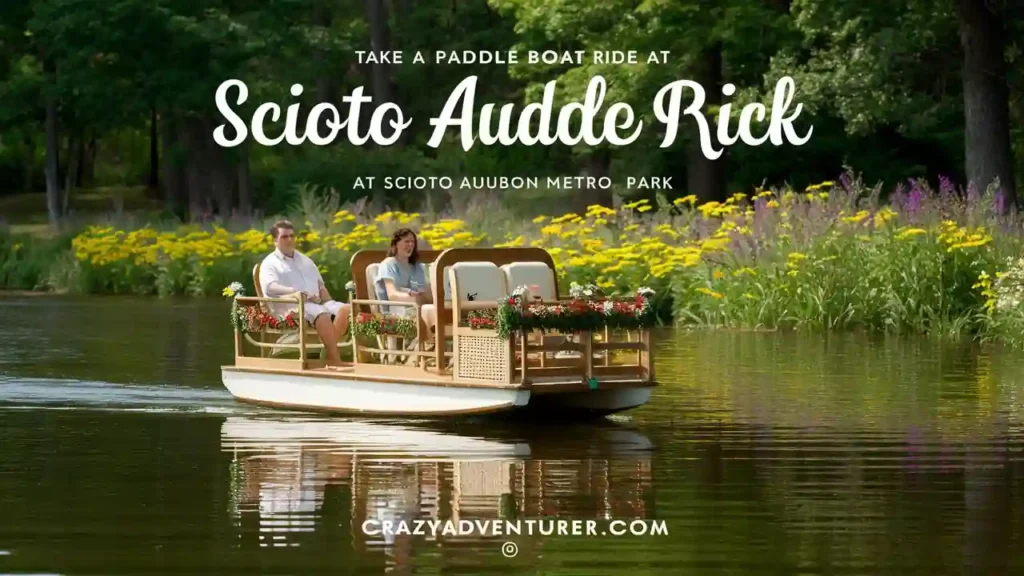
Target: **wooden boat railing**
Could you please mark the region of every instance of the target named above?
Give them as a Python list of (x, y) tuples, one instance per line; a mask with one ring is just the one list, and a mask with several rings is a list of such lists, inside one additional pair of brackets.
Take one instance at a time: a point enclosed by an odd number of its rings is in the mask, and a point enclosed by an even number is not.
[[(458, 380), (480, 380), (527, 386), (541, 379), (553, 379), (584, 382), (589, 385), (592, 379), (629, 378), (651, 382), (655, 379), (650, 330), (645, 328), (635, 330), (615, 331), (605, 328), (599, 332), (600, 342), (593, 331), (575, 331), (567, 333), (517, 332), (504, 341), (495, 329), (474, 328), (461, 323), (454, 327), (455, 347), (455, 366), (452, 375)], [(455, 316), (462, 318), (463, 306), (469, 305), (472, 310), (498, 310), (499, 302), (455, 302)], [(614, 364), (611, 356), (616, 352), (635, 352), (636, 364)], [(560, 297), (558, 300), (532, 300), (533, 304), (558, 304), (566, 301)], [(617, 341), (611, 337), (618, 332), (625, 332), (627, 341)], [(577, 353), (577, 357), (559, 360), (558, 353)], [(456, 279), (452, 277), (453, 292), (457, 289)], [(636, 342), (630, 337), (633, 332), (637, 333)], [(600, 352), (600, 360), (594, 356)], [(554, 358), (548, 359), (550, 353)]]
[[(234, 327), (234, 346), (235, 350), (234, 359), (235, 366), (257, 368), (291, 370), (303, 370), (324, 367), (325, 361), (321, 358), (315, 360), (308, 357), (307, 336), (307, 326), (304, 320), (300, 320), (299, 325), (295, 330), (298, 335), (298, 344), (259, 342), (252, 338), (249, 332), (243, 333)], [(301, 293), (294, 297), (265, 297), (255, 296), (251, 297), (241, 296), (235, 298), (236, 302), (243, 306), (263, 306), (276, 303), (298, 304), (297, 318), (304, 319), (305, 303), (305, 296)], [(297, 349), (300, 357), (296, 359), (266, 357), (250, 357), (244, 355), (244, 340), (260, 349)]]
[(426, 330), (421, 317), (421, 306), (414, 302), (388, 301), (354, 298), (350, 301), (352, 305), (352, 315), (351, 324), (354, 328), (357, 315), (356, 311), (361, 306), (380, 306), (413, 308), (414, 317), (418, 319), (416, 323), (416, 334), (414, 338), (415, 348), (387, 349), (358, 345), (358, 338), (353, 335), (353, 363), (360, 364), (361, 353), (377, 353), (383, 358), (394, 356), (405, 357), (416, 360), (421, 366), (426, 367), (425, 359), (433, 357), (433, 353), (423, 349), (424, 338)]
[[(435, 264), (430, 280), (436, 319), (434, 334), (430, 334), (423, 320), (421, 305), (413, 302), (381, 301), (366, 292), (365, 271), (368, 264), (382, 260), (386, 253), (378, 250), (357, 252), (352, 259), (356, 290), (351, 299), (350, 341), (342, 343), (353, 348), (352, 366), (355, 374), (362, 370), (378, 375), (392, 374), (400, 378), (440, 377), (467, 384), (492, 384), (529, 386), (539, 381), (549, 380), (587, 385), (595, 379), (625, 379), (655, 382), (651, 334), (649, 329), (580, 331), (562, 334), (549, 332), (516, 333), (503, 340), (496, 330), (470, 327), (464, 322), (470, 311), (498, 310), (498, 301), (469, 301), (456, 298), (445, 301), (445, 269), (461, 261), (480, 261), (501, 264), (523, 261), (542, 261), (555, 268), (549, 254), (542, 249), (519, 248), (515, 249), (450, 249), (442, 252), (420, 251), (421, 259)], [(247, 334), (235, 330), (235, 366), (274, 370), (303, 370), (323, 368), (324, 360), (309, 358), (306, 325), (296, 329), (298, 344), (256, 342)], [(372, 307), (413, 308), (416, 325), (414, 348), (390, 349), (360, 345), (354, 332), (357, 314)], [(243, 342), (262, 348), (286, 348), (298, 351), (298, 359), (244, 356)], [(293, 298), (237, 297), (241, 305), (289, 303), (298, 304), (298, 318), (304, 318), (304, 295)], [(365, 354), (403, 356), (415, 361), (417, 367), (364, 361)], [(615, 353), (636, 354), (634, 363), (615, 363), (612, 358)], [(452, 294), (460, 294), (453, 269), (448, 269)], [(548, 304), (563, 303), (572, 299), (559, 296), (555, 300), (533, 301)], [(424, 342), (432, 336), (435, 350), (424, 350)], [(453, 350), (447, 351), (446, 341), (450, 337)], [(615, 337), (625, 333), (625, 340)], [(560, 357), (567, 352), (573, 357)]]

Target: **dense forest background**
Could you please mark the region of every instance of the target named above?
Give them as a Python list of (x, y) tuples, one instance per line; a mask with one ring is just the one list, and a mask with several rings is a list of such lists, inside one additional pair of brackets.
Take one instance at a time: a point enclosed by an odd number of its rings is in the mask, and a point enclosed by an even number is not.
[[(674, 176), (675, 189), (668, 199), (692, 193), (707, 201), (758, 185), (805, 185), (835, 178), (847, 167), (890, 188), (913, 177), (985, 186), (998, 177), (1009, 206), (1014, 206), (1024, 167), (1024, 3), (1011, 0), (717, 0), (57, 0), (23, 0), (0, 7), (0, 199), (22, 194), (45, 199), (49, 223), (58, 223), (74, 209), (76, 194), (105, 187), (138, 187), (167, 214), (183, 219), (283, 211), (305, 190), (334, 191), (344, 202), (368, 195), (351, 184), (358, 175), (650, 175)], [(478, 146), (465, 153), (455, 139), (435, 149), (426, 146), (436, 116), (454, 87), (469, 74), (478, 74), (477, 108), (486, 102), (523, 104), (539, 99), (544, 82), (559, 79), (558, 102), (582, 98), (591, 75), (602, 74), (609, 82), (607, 101), (625, 101), (639, 114), (651, 114), (654, 93), (678, 78), (697, 80), (707, 89), (709, 119), (717, 113), (724, 82), (735, 84), (733, 119), (746, 101), (770, 102), (778, 77), (794, 77), (802, 122), (815, 126), (812, 140), (801, 147), (736, 144), (717, 162), (701, 155), (694, 122), (676, 145), (662, 150), (648, 131), (655, 119), (645, 117), (645, 137), (628, 147)], [(245, 81), (251, 93), (240, 114), (248, 120), (261, 102), (302, 103), (303, 113), (319, 102), (332, 102), (345, 114), (341, 98), (362, 85), (376, 103), (394, 101), (415, 121), (401, 141), (390, 147), (354, 146), (340, 136), (334, 144), (262, 147), (249, 138), (245, 147), (221, 148), (212, 141), (213, 129), (224, 122), (213, 102), (217, 86), (231, 77)], [(630, 66), (359, 65), (355, 50), (512, 50), (670, 50), (670, 65)], [(509, 192), (512, 199), (544, 197), (571, 205), (613, 201), (607, 191)], [(377, 190), (369, 196), (377, 206), (420, 209), (425, 194)], [(297, 99), (288, 92), (296, 82), (306, 89)], [(429, 202), (451, 202), (451, 195), (432, 194)], [(281, 133), (281, 122), (268, 130), (270, 137)]]

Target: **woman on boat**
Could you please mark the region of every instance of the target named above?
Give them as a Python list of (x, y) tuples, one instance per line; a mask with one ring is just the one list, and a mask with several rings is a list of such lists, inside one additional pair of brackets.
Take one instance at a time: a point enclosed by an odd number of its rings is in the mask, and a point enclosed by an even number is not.
[[(421, 305), (432, 303), (432, 296), (425, 264), (419, 261), (418, 240), (416, 233), (411, 228), (401, 228), (393, 234), (388, 251), (388, 255), (380, 264), (375, 282), (377, 300), (397, 302), (415, 302)], [(413, 315), (415, 309), (407, 306), (395, 306), (382, 311), (389, 314)], [(429, 329), (433, 328), (434, 320), (432, 307), (423, 310), (424, 321)]]

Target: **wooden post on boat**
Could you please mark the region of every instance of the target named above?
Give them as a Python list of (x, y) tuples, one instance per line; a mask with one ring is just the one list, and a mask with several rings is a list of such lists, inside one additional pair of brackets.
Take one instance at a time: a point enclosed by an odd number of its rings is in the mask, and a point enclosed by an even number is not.
[(640, 359), (639, 363), (642, 367), (645, 373), (646, 379), (652, 383), (655, 379), (654, 365), (652, 361), (652, 341), (650, 329), (644, 328), (639, 329), (639, 338), (642, 343), (641, 351), (639, 351)]
[[(605, 348), (602, 363), (604, 367), (610, 366), (611, 362), (611, 350)], [(607, 325), (605, 325), (603, 335), (603, 343), (608, 345), (611, 341), (610, 330)]]
[(593, 332), (590, 331), (580, 332), (582, 362), (583, 361), (584, 378), (589, 382), (593, 375)]
[(241, 334), (237, 327), (233, 329), (234, 335), (234, 349), (235, 363), (237, 366), (237, 360), (242, 354), (243, 347), (242, 338)]
[(304, 306), (305, 295), (300, 293), (298, 296), (298, 320), (299, 340), (300, 370), (307, 370), (307, 359), (305, 343), (306, 329), (305, 325)]
[[(509, 355), (508, 372), (506, 380), (509, 382), (514, 382), (516, 347), (516, 342), (517, 338), (515, 332), (509, 335), (507, 355)], [(525, 383), (527, 376), (527, 363), (525, 338), (519, 337), (520, 348), (522, 356), (521, 361), (521, 377), (520, 382)]]
[[(528, 349), (529, 339), (528, 334), (524, 331), (518, 332), (518, 336), (520, 346), (521, 362), (521, 384), (525, 385), (529, 385), (528, 368)], [(544, 353), (542, 349), (541, 353), (542, 357)], [(514, 351), (512, 357), (514, 359)]]
[(351, 293), (349, 301), (350, 301), (350, 306), (349, 333), (351, 334), (352, 352), (352, 361), (354, 365), (360, 363), (360, 353), (357, 335), (355, 330), (357, 313), (355, 304), (351, 304), (352, 300), (355, 300), (355, 293)]

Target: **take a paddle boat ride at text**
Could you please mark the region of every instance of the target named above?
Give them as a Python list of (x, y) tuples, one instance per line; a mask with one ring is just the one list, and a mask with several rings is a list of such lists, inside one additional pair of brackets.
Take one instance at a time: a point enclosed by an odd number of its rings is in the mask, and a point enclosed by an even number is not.
[[(439, 416), (512, 412), (552, 412), (561, 416), (599, 416), (634, 408), (647, 403), (656, 384), (651, 332), (657, 318), (652, 301), (653, 291), (642, 287), (623, 298), (605, 298), (596, 287), (572, 285), (567, 296), (562, 296), (552, 257), (541, 248), (455, 248), (442, 251), (420, 251), (420, 261), (425, 263), (433, 304), (379, 300), (374, 284), (379, 264), (387, 257), (384, 250), (363, 250), (350, 258), (354, 279), (348, 286), (351, 306), (350, 338), (339, 345), (351, 349), (351, 360), (342, 366), (326, 366), (317, 332), (304, 321), (304, 298), (266, 298), (260, 291), (257, 266), (253, 273), (257, 296), (245, 296), (237, 282), (225, 292), (233, 299), (231, 317), (234, 330), (234, 363), (222, 367), (222, 383), (239, 401), (289, 409), (391, 416)], [(272, 304), (290, 303), (297, 311), (281, 319), (270, 312)]]

